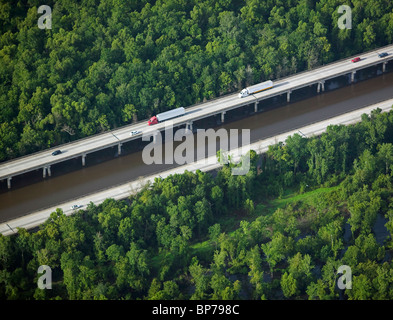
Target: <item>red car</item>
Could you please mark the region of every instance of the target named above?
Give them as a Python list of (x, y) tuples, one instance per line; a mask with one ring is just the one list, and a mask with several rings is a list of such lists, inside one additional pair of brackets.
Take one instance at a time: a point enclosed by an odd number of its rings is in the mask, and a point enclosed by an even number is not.
[(361, 60), (360, 57), (357, 57), (353, 59), (350, 61), (354, 63), (360, 61)]

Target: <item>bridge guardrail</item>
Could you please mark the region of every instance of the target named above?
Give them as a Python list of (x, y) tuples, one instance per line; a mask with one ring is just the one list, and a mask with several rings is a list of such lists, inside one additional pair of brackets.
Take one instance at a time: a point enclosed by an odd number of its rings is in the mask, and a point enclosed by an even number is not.
[[(51, 152), (53, 150), (60, 148), (64, 146), (65, 147), (77, 142), (82, 142), (87, 140), (96, 138), (102, 135), (115, 132), (115, 131), (124, 129), (129, 126), (133, 126), (147, 121), (145, 120), (147, 119), (128, 124), (118, 127), (111, 130), (105, 131), (89, 136), (85, 137), (59, 145), (54, 146), (50, 148), (37, 151), (33, 153), (25, 155), (12, 159), (0, 163), (0, 170), (2, 166), (12, 164), (12, 162), (27, 158), (41, 153), (45, 151)], [(273, 81), (277, 81), (275, 82), (285, 79), (289, 79), (293, 77), (301, 75), (312, 71), (316, 71), (324, 67), (342, 63), (342, 62), (352, 58), (356, 56), (368, 54), (377, 50), (384, 51), (382, 50), (386, 48), (391, 47), (393, 43), (379, 48), (375, 48), (352, 56), (343, 58), (330, 63), (320, 65), (312, 69), (306, 70), (301, 71), (291, 75), (288, 75), (283, 78), (278, 78)], [(231, 95), (235, 94), (235, 90), (214, 98), (185, 107), (186, 110), (192, 108), (196, 107), (200, 105), (215, 101)]]

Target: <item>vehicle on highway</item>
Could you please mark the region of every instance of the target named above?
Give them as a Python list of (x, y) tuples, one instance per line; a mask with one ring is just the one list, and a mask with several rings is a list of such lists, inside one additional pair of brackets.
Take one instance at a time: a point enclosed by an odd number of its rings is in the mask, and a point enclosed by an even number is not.
[(143, 132), (139, 131), (135, 130), (137, 131), (131, 131), (130, 134), (132, 136), (142, 133)]
[(377, 55), (379, 56), (377, 57), (382, 58), (388, 56), (388, 53), (384, 52)]
[(152, 125), (157, 124), (160, 122), (162, 122), (173, 118), (181, 116), (185, 114), (185, 109), (182, 107), (175, 109), (163, 113), (157, 114), (157, 115), (150, 118), (148, 122), (148, 125)]
[(61, 150), (57, 150), (53, 152), (52, 151), (52, 156), (55, 156), (62, 153)]
[(360, 57), (357, 57), (353, 59), (350, 61), (354, 63), (356, 62), (359, 62), (361, 60)]
[(273, 83), (271, 80), (260, 83), (246, 88), (241, 91), (238, 95), (239, 98), (242, 98), (247, 96), (253, 94), (269, 89), (273, 87)]
[(82, 205), (80, 205), (74, 204), (76, 205), (72, 205), (71, 208), (73, 210), (75, 210), (82, 207)]

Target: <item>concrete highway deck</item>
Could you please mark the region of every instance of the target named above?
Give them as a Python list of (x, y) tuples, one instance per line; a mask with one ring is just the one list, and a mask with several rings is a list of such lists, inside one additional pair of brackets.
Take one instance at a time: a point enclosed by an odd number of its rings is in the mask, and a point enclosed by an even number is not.
[[(187, 108), (184, 116), (172, 120), (175, 126), (191, 122), (220, 113), (224, 116), (226, 111), (254, 103), (263, 104), (263, 100), (273, 96), (284, 94), (289, 98), (292, 91), (310, 85), (317, 84), (322, 92), (324, 81), (343, 75), (350, 74), (355, 74), (356, 71), (367, 67), (383, 63), (393, 59), (393, 45), (392, 45), (363, 54), (359, 54), (362, 60), (356, 63), (352, 63), (350, 58), (336, 62), (308, 71), (275, 81), (273, 88), (263, 92), (243, 98), (238, 98), (237, 93), (225, 96)], [(134, 139), (140, 138), (140, 136), (130, 136), (130, 132), (134, 130), (141, 131), (146, 134), (154, 130), (163, 130), (166, 123), (162, 123), (148, 127), (147, 120), (138, 123), (76, 141), (39, 152), (0, 164), (0, 180), (10, 179), (14, 176), (38, 169), (49, 168), (52, 164), (79, 157), (84, 157), (90, 153), (117, 145), (121, 151), (121, 144)], [(58, 149), (62, 150), (62, 154), (55, 156), (50, 155), (53, 151)], [(389, 55), (383, 58), (378, 57), (379, 52), (387, 52)], [(47, 174), (51, 175), (49, 169)], [(11, 186), (11, 179), (9, 183)]]

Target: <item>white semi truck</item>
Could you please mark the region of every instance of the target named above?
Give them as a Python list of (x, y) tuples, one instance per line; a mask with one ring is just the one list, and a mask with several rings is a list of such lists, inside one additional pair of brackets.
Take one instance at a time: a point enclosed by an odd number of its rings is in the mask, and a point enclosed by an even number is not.
[(180, 116), (184, 115), (185, 113), (185, 109), (182, 107), (158, 114), (157, 115), (150, 118), (148, 122), (148, 125), (153, 125), (158, 123), (164, 121)]
[(251, 86), (244, 89), (238, 94), (239, 98), (247, 97), (247, 96), (269, 89), (273, 87), (273, 82), (271, 80)]

